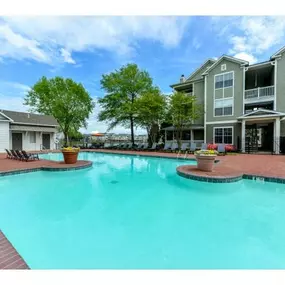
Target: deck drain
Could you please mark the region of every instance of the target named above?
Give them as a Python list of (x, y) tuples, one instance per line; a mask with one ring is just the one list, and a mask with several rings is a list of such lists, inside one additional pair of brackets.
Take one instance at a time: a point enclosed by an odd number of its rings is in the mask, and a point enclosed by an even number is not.
[(120, 182), (116, 180), (113, 180), (109, 183), (114, 184), (116, 184)]

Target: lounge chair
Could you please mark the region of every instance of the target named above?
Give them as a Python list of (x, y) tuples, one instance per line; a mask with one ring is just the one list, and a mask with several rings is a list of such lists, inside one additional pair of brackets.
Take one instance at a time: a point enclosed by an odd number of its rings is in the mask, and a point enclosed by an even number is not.
[(14, 158), (12, 154), (11, 154), (9, 150), (5, 149), (5, 150), (7, 154), (6, 158), (11, 159), (13, 159)]
[(155, 151), (157, 148), (157, 143), (153, 143), (152, 146), (153, 147), (148, 148), (148, 150), (153, 151)]
[(194, 153), (195, 152), (197, 147), (196, 148), (196, 143), (191, 142), (190, 147), (190, 152), (192, 153), (193, 152)]
[(189, 148), (189, 143), (182, 143), (180, 151), (186, 152)]
[(171, 151), (173, 152), (179, 149), (178, 147), (178, 143), (173, 143), (171, 147)]
[(225, 145), (223, 144), (218, 144), (218, 146), (217, 150), (219, 154), (225, 155), (226, 154)]
[(201, 150), (207, 150), (207, 146), (208, 148), (207, 144), (208, 143), (202, 143)]
[(13, 159), (14, 159), (18, 160), (19, 158), (15, 151), (14, 150), (10, 150), (11, 155), (12, 153)]
[(142, 148), (143, 144), (144, 143), (138, 143), (135, 147), (136, 150), (140, 150)]
[(147, 150), (148, 148), (148, 143), (143, 143), (140, 149), (141, 150)]
[(111, 144), (109, 143), (104, 143), (104, 144), (103, 148), (107, 149), (111, 147)]
[(167, 151), (172, 149), (171, 148), (172, 143), (168, 142), (169, 143), (166, 143), (163, 149), (163, 151)]
[(25, 161), (32, 160), (37, 160), (35, 159), (39, 160), (39, 158), (38, 154), (34, 153), (27, 153), (26, 151), (22, 150), (21, 152), (23, 156)]
[(19, 160), (24, 160), (25, 159), (23, 155), (19, 150), (15, 150), (15, 152)]

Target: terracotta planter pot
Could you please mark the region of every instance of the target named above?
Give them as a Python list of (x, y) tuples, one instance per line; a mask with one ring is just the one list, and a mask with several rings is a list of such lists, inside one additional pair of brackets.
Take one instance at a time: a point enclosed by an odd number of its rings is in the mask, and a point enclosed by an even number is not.
[(66, 164), (75, 164), (77, 161), (78, 155), (78, 151), (62, 151), (64, 158), (65, 165)]
[(208, 172), (212, 172), (215, 162), (215, 160), (216, 156), (196, 155), (197, 165), (198, 169), (204, 171)]

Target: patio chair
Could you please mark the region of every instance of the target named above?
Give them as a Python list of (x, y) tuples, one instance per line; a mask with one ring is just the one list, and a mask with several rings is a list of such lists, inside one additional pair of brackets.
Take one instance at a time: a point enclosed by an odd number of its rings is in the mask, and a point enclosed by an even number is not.
[(16, 154), (14, 150), (10, 150), (10, 152), (12, 155), (13, 159), (19, 160), (19, 158), (17, 154)]
[(171, 147), (171, 151), (174, 152), (174, 151), (178, 150), (178, 143), (173, 143)]
[(166, 143), (163, 149), (163, 151), (167, 151), (171, 149), (172, 142), (171, 144), (171, 142), (167, 142), (169, 143)]
[(6, 158), (11, 159), (13, 159), (14, 158), (12, 154), (11, 154), (9, 150), (5, 149), (5, 150), (7, 154)]
[(39, 160), (39, 158), (38, 154), (32, 153), (27, 153), (27, 152), (23, 150), (21, 151), (23, 158), (23, 160), (27, 161), (32, 160), (37, 160), (35, 159)]
[(217, 150), (219, 154), (224, 155), (226, 154), (225, 145), (223, 144), (218, 144), (218, 146)]
[(185, 152), (189, 149), (189, 143), (182, 143), (180, 151)]
[(25, 159), (23, 155), (19, 150), (15, 150), (15, 152), (19, 160), (21, 160), (21, 161)]
[(153, 143), (151, 147), (149, 148), (146, 149), (150, 151), (155, 151), (157, 148), (157, 143)]
[(191, 142), (190, 147), (190, 152), (192, 153), (193, 152), (194, 153), (195, 152), (197, 147), (196, 148), (196, 143)]
[(143, 144), (144, 143), (138, 143), (135, 147), (136, 150), (140, 150), (142, 148)]
[(104, 143), (103, 148), (107, 149), (111, 147), (111, 144), (109, 143)]
[(148, 148), (148, 143), (143, 143), (141, 148), (139, 149), (141, 150), (144, 151), (142, 150), (147, 150)]
[(207, 144), (208, 143), (202, 143), (201, 150), (207, 150), (207, 146), (208, 148)]

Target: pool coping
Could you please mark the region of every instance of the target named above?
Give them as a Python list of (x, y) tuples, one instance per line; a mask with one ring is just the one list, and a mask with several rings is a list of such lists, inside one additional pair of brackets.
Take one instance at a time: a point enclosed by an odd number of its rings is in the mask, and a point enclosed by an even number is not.
[(92, 167), (93, 163), (92, 161), (82, 160), (77, 161), (82, 163), (84, 164), (78, 165), (68, 165), (60, 167), (59, 166), (58, 167), (59, 163), (56, 163), (54, 167), (52, 166), (41, 166), (33, 168), (29, 168), (17, 169), (5, 171), (0, 172), (0, 177), (3, 176), (15, 175), (19, 174), (26, 173), (41, 171), (57, 172), (62, 171), (71, 171), (84, 169)]

